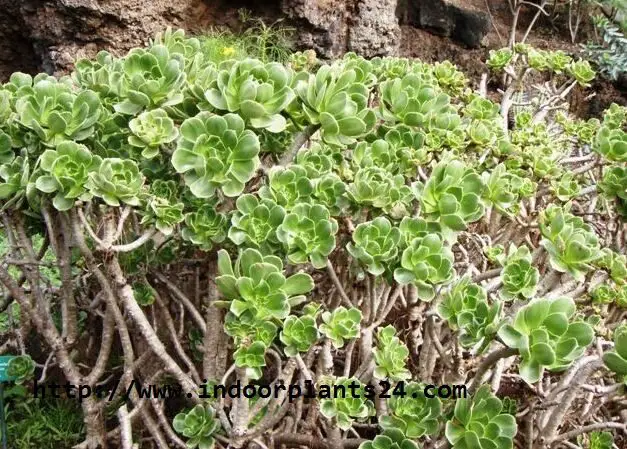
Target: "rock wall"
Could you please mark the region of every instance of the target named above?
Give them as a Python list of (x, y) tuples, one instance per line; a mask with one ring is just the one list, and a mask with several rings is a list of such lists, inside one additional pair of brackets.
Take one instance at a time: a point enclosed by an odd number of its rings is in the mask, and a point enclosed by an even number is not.
[(484, 10), (477, 10), (462, 0), (401, 0), (398, 10), (401, 23), (426, 29), (438, 35), (449, 37), (471, 48), (476, 48), (480, 46), (483, 38), (489, 31), (491, 24), (489, 16)]
[(90, 57), (103, 48), (120, 56), (133, 47), (144, 44), (156, 32), (169, 26), (182, 28), (192, 33), (206, 30), (212, 25), (237, 26), (237, 9), (241, 7), (252, 9), (255, 14), (270, 20), (285, 18), (285, 23), (295, 28), (298, 47), (315, 49), (319, 55), (328, 58), (338, 57), (347, 51), (354, 51), (366, 57), (389, 55), (397, 55), (402, 37), (398, 22), (426, 28), (434, 32), (460, 40), (469, 46), (478, 46), (489, 25), (484, 13), (465, 10), (459, 0), (266, 0), (262, 2), (252, 0), (0, 0), (0, 77), (0, 81), (6, 80), (9, 74), (18, 70), (29, 72), (43, 71), (53, 74), (68, 73), (76, 57)]
[(315, 49), (319, 54), (329, 58), (337, 57), (348, 51), (354, 51), (364, 56), (369, 57), (397, 54), (400, 40), (400, 30), (397, 14), (397, 0), (283, 0), (282, 9), (286, 16), (297, 25), (298, 31), (297, 37), (299, 46)]
[(62, 73), (68, 70), (76, 57), (91, 56), (101, 49), (106, 49), (118, 54), (123, 54), (131, 48), (144, 43), (156, 32), (168, 26), (181, 27), (191, 31), (206, 29), (211, 24), (217, 23), (222, 12), (220, 6), (215, 6), (217, 2), (205, 2), (200, 0), (0, 0), (0, 9), (3, 13), (0, 19), (0, 79), (5, 79), (8, 73), (18, 70), (41, 70), (51, 73)]

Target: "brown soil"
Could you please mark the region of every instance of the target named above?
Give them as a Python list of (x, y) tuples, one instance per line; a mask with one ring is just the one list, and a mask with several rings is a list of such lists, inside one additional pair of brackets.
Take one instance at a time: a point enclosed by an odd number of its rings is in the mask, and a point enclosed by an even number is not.
[[(492, 30), (484, 38), (482, 48), (469, 49), (445, 37), (436, 36), (424, 30), (408, 26), (402, 26), (401, 56), (418, 58), (427, 62), (449, 60), (457, 65), (472, 81), (476, 87), (483, 73), (488, 72), (485, 62), (488, 56), (489, 50), (506, 46), (509, 39), (512, 21), (512, 15), (506, 0), (456, 0), (451, 2), (470, 9), (485, 11), (487, 3), (493, 22)], [(558, 16), (556, 20), (551, 21), (541, 15), (525, 41), (535, 47), (543, 49), (561, 50), (576, 56), (580, 50), (580, 42), (584, 42), (591, 36), (592, 30), (589, 26), (581, 29), (577, 37), (578, 43), (572, 44), (566, 17)], [(575, 114), (584, 117), (597, 116), (613, 102), (627, 106), (627, 92), (626, 88), (599, 78), (590, 88), (573, 93), (572, 109)], [(517, 29), (517, 41), (521, 40), (535, 12), (531, 7), (521, 12)], [(491, 89), (499, 86), (490, 84)]]

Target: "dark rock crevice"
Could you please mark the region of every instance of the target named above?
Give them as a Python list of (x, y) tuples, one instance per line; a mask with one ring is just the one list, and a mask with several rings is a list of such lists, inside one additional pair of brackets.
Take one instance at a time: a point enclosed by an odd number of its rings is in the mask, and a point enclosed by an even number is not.
[(27, 31), (27, 28), (19, 13), (19, 3), (11, 0), (0, 0), (0, 32), (0, 82), (8, 79), (11, 74), (16, 71), (22, 71), (32, 73), (36, 73), (41, 65), (41, 60), (38, 56), (38, 52), (33, 41)]
[(242, 7), (252, 10), (253, 17), (261, 17), (271, 22), (281, 17), (284, 24), (295, 29), (296, 43), (299, 48), (313, 48), (323, 58), (336, 58), (350, 50), (366, 57), (398, 55), (402, 37), (399, 23), (428, 29), (435, 33), (456, 39), (471, 47), (477, 47), (490, 25), (485, 13), (468, 9), (458, 0), (270, 0), (264, 3), (253, 0), (170, 0), (164, 1), (142, 0), (0, 0), (0, 77), (0, 81), (5, 81), (11, 73), (18, 70), (33, 73), (41, 71), (58, 75), (68, 73), (77, 58), (92, 57), (100, 50), (105, 49), (117, 55), (123, 55), (131, 48), (145, 44), (150, 37), (169, 26), (182, 28), (191, 33), (201, 32), (214, 25), (237, 25), (237, 9)]
[(471, 48), (476, 48), (480, 46), (483, 38), (489, 31), (491, 24), (489, 16), (486, 12), (463, 7), (464, 3), (458, 0), (400, 0), (396, 10), (401, 25), (408, 25), (425, 29), (435, 34), (451, 38)]

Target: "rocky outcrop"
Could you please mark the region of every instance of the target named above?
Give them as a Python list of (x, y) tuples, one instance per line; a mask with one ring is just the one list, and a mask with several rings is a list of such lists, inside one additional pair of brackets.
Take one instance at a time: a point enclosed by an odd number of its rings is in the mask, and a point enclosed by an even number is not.
[(213, 25), (237, 26), (237, 8), (246, 7), (254, 9), (254, 14), (270, 20), (285, 18), (285, 24), (294, 28), (298, 47), (315, 49), (322, 57), (335, 58), (350, 50), (367, 57), (398, 54), (401, 37), (399, 22), (427, 29), (439, 34), (457, 39), (471, 47), (477, 47), (490, 24), (484, 13), (471, 10), (462, 5), (462, 0), (270, 0), (263, 2), (250, 0), (0, 0), (0, 76), (0, 81), (6, 80), (9, 74), (18, 70), (30, 72), (45, 71), (52, 74), (68, 73), (76, 57), (92, 57), (102, 48), (121, 56), (133, 47), (142, 45), (158, 31), (170, 26), (182, 28), (192, 33), (206, 30)]
[(297, 46), (314, 49), (319, 54), (330, 58), (339, 56), (346, 50), (348, 39), (348, 18), (353, 10), (347, 1), (327, 0), (282, 0), (281, 8), (283, 12), (296, 29)]
[(337, 57), (348, 51), (354, 51), (365, 56), (396, 54), (400, 37), (400, 31), (395, 12), (397, 0), (276, 0), (262, 3), (253, 1), (164, 0), (23, 0), (0, 0), (0, 10), (5, 11), (0, 20), (0, 79), (4, 81), (13, 70), (44, 71), (54, 74), (67, 73), (76, 57), (89, 57), (103, 49), (122, 55), (131, 48), (143, 44), (156, 32), (170, 26), (183, 28), (191, 32), (206, 30), (211, 25), (236, 25), (237, 7), (249, 7), (254, 9), (254, 13), (277, 18), (282, 16), (288, 19), (286, 23), (295, 28), (299, 47), (315, 49), (322, 57)]
[(489, 16), (486, 12), (473, 9), (461, 0), (403, 0), (398, 10), (401, 18), (401, 23), (426, 29), (435, 34), (450, 37), (471, 48), (476, 48), (480, 46), (483, 38), (488, 32), (491, 25)]
[(397, 55), (399, 48), (401, 34), (398, 20), (396, 13), (398, 0), (362, 0), (357, 5), (357, 10), (350, 27), (348, 45), (348, 49), (366, 57)]
[(206, 29), (209, 25), (217, 22), (217, 16), (221, 13), (220, 8), (215, 6), (216, 2), (206, 2), (200, 0), (52, 0), (0, 0), (0, 9), (3, 13), (0, 22), (0, 71), (0, 76), (5, 80), (7, 73), (17, 70), (43, 70), (49, 73), (65, 73), (77, 57), (94, 55), (98, 50), (106, 49), (118, 54), (123, 54), (131, 48), (144, 43), (156, 32), (168, 26), (181, 27), (191, 31)]
[(305, 48), (313, 48), (319, 54), (328, 58), (338, 57), (347, 51), (354, 51), (359, 54), (368, 57), (397, 54), (400, 37), (400, 29), (396, 15), (397, 0), (282, 0), (282, 12), (296, 25), (298, 45)]

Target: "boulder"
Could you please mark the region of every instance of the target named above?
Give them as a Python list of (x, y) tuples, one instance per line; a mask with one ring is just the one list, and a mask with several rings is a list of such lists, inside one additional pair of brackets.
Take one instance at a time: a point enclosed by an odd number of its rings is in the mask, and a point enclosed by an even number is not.
[(313, 48), (320, 55), (327, 58), (339, 57), (347, 51), (353, 51), (366, 57), (397, 55), (400, 37), (400, 29), (396, 12), (398, 0), (361, 0), (355, 1), (319, 0), (283, 0), (282, 11), (296, 25), (298, 46), (305, 48)]
[(433, 33), (454, 39), (470, 48), (476, 48), (480, 46), (483, 39), (490, 29), (491, 24), (489, 16), (486, 12), (470, 8), (464, 5), (464, 2), (457, 0), (404, 0), (399, 7), (399, 14), (402, 24), (423, 28)]

